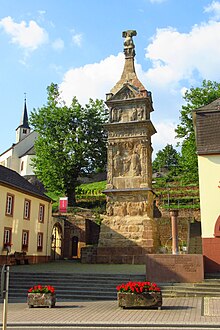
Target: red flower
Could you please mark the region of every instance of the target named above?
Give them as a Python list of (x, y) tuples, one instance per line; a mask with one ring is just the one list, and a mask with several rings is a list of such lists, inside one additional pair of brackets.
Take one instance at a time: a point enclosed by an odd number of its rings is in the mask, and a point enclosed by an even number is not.
[(144, 282), (131, 282), (131, 281), (125, 284), (124, 283), (120, 285), (117, 286), (116, 289), (119, 292), (130, 292), (135, 293), (152, 292), (159, 292), (160, 290), (160, 289), (157, 285), (157, 284), (152, 282), (152, 283), (148, 281)]
[(55, 293), (55, 290), (53, 286), (47, 285), (43, 286), (39, 284), (34, 286), (28, 290), (28, 293)]

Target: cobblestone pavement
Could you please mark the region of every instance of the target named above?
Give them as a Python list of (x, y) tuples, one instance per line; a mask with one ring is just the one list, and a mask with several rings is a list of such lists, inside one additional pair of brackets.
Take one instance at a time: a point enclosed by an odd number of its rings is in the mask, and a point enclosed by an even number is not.
[[(60, 325), (85, 326), (102, 326), (109, 327), (126, 325), (124, 326), (137, 327), (143, 326), (146, 328), (165, 325), (177, 325), (177, 327), (184, 325), (190, 326), (191, 325), (215, 326), (215, 328), (220, 328), (220, 298), (180, 297), (182, 298), (164, 298), (162, 310), (130, 309), (123, 309), (118, 307), (117, 301), (93, 301), (81, 302), (77, 301), (71, 302), (57, 302), (55, 308), (28, 308), (27, 303), (12, 303), (8, 304), (8, 325), (41, 326), (50, 324), (56, 326)], [(1, 311), (4, 305), (1, 304)], [(2, 323), (2, 314), (0, 319)]]

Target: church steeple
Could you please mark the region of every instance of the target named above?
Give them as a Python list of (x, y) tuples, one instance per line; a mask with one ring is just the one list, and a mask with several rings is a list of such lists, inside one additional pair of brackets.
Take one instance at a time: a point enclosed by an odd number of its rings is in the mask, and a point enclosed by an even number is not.
[(26, 137), (30, 132), (30, 127), (28, 121), (27, 105), (26, 98), (26, 94), (25, 92), (24, 107), (23, 112), (21, 117), (20, 124), (17, 128), (16, 131), (16, 143), (17, 143)]

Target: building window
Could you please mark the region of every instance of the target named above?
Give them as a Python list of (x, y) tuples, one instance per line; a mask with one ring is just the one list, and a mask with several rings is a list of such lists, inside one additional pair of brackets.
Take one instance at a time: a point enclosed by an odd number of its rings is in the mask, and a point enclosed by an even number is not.
[(39, 222), (42, 222), (43, 224), (44, 220), (45, 206), (42, 204), (40, 204), (39, 209)]
[(21, 164), (21, 171), (23, 171), (24, 167), (24, 161), (22, 161)]
[(29, 231), (25, 230), (23, 230), (22, 235), (22, 251), (27, 251), (28, 247), (29, 239)]
[(6, 210), (5, 214), (11, 216), (13, 216), (14, 199), (14, 195), (10, 194), (7, 194), (6, 206)]
[(25, 199), (24, 204), (24, 216), (23, 214), (24, 219), (25, 219), (29, 220), (30, 218), (30, 211), (31, 201), (27, 199)]
[(23, 134), (27, 134), (27, 129), (23, 129)]
[(38, 251), (42, 251), (43, 247), (43, 233), (38, 233), (37, 236), (37, 249)]
[(12, 231), (12, 229), (10, 228), (4, 228), (4, 233), (3, 244), (4, 248), (6, 248), (11, 247)]

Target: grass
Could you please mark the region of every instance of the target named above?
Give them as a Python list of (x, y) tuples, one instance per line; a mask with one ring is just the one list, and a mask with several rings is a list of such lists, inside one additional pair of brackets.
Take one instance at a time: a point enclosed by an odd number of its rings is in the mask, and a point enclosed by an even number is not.
[(76, 195), (78, 198), (82, 198), (88, 196), (104, 196), (103, 191), (104, 190), (105, 190), (106, 185), (106, 181), (99, 181), (101, 182), (97, 182), (86, 184), (82, 184), (76, 188)]

